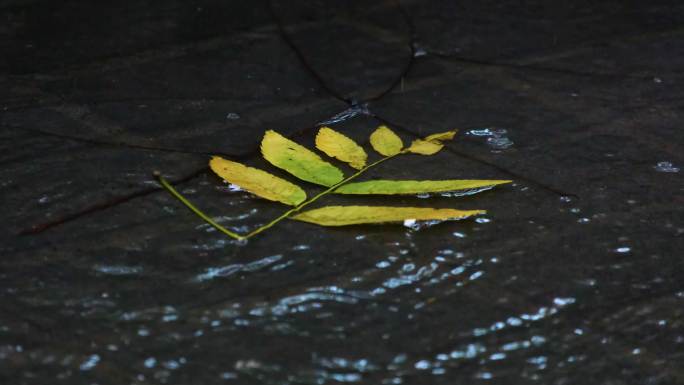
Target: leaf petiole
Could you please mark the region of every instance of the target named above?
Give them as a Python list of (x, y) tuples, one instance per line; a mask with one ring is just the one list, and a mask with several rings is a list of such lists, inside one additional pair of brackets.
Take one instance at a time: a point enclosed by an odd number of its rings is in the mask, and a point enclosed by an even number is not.
[(167, 181), (159, 172), (155, 172), (154, 174), (160, 184), (182, 203), (194, 213), (219, 231), (229, 236), (238, 240), (244, 240), (246, 237), (231, 231), (220, 225), (190, 202)]

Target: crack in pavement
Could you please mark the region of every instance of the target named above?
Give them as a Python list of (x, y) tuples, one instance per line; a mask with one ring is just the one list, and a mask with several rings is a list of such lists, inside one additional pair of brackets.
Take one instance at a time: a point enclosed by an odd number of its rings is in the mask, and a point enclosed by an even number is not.
[(267, 0), (268, 4), (268, 8), (271, 16), (278, 29), (279, 35), (295, 54), (304, 68), (316, 81), (323, 90), (335, 98), (351, 106), (353, 101), (343, 96), (327, 83), (323, 78), (313, 67), (306, 58), (304, 54), (294, 42), (291, 37), (287, 32), (280, 18), (277, 16), (273, 0)]
[(587, 72), (558, 68), (541, 66), (530, 64), (524, 64), (501, 62), (470, 58), (453, 54), (448, 54), (432, 51), (428, 49), (425, 54), (439, 59), (479, 66), (507, 68), (543, 72), (554, 73), (579, 77), (629, 79), (646, 80), (651, 81), (654, 76), (644, 76), (629, 74), (623, 74), (603, 72)]
[[(413, 137), (417, 137), (416, 133), (401, 125), (390, 121), (367, 110), (367, 102), (379, 100), (390, 93), (407, 78), (415, 62), (415, 53), (417, 38), (415, 24), (408, 13), (399, 0), (394, 1), (409, 30), (407, 42), (407, 46), (410, 53), (400, 74), (384, 89), (377, 94), (368, 98), (362, 103), (349, 99), (327, 84), (323, 77), (309, 62), (304, 54), (294, 42), (277, 14), (272, 0), (267, 0), (269, 9), (280, 36), (293, 51), (306, 71), (312, 76), (323, 90), (333, 97), (347, 104), (350, 108), (342, 112), (363, 106), (366, 115), (372, 116), (379, 121), (397, 128)], [(18, 235), (36, 235), (47, 230), (78, 219), (90, 214), (108, 209), (137, 198), (146, 196), (164, 190), (160, 187), (150, 187), (94, 204), (84, 209), (63, 216), (57, 219), (31, 226), (19, 232)], [(80, 138), (76, 138), (40, 130), (33, 130), (42, 134), (90, 143), (97, 145), (110, 145), (155, 151), (186, 153), (202, 155), (226, 155), (237, 160), (249, 158), (259, 152), (259, 147), (238, 156), (216, 152), (208, 152), (187, 150), (102, 141)], [(545, 190), (561, 196), (578, 196), (575, 194), (567, 193), (544, 183), (517, 173), (501, 166), (455, 150), (447, 147), (448, 151), (456, 155), (494, 168), (506, 174), (533, 184)], [(205, 166), (182, 177), (169, 181), (173, 185), (178, 185), (192, 180), (208, 172), (209, 168)], [(321, 125), (317, 124), (300, 129), (287, 137), (293, 138), (299, 137)]]
[[(76, 220), (90, 214), (108, 209), (138, 198), (150, 195), (157, 192), (166, 191), (160, 186), (151, 187), (109, 199), (105, 201), (97, 203), (80, 210), (67, 214), (63, 215), (56, 219), (46, 222), (33, 225), (18, 232), (17, 235), (22, 236), (39, 234), (47, 230)], [(207, 165), (190, 172), (182, 177), (170, 180), (169, 183), (174, 186), (188, 182), (211, 171)], [(256, 148), (243, 154), (228, 156), (235, 160), (244, 160), (256, 155), (261, 150), (258, 145)], [(300, 129), (289, 135), (287, 137), (291, 139), (299, 137), (319, 127), (318, 124)], [(209, 155), (223, 155), (217, 152), (207, 153)]]

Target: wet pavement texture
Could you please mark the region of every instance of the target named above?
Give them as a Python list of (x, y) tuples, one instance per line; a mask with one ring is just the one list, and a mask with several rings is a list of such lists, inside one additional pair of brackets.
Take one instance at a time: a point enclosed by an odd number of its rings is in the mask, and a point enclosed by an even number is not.
[[(558, 384), (684, 384), (684, 241), (684, 134), (684, 5), (674, 1), (577, 1), (566, 4), (538, 1), (361, 1), (327, 2), (164, 1), (114, 2), (12, 0), (0, 3), (0, 193), (3, 201), (0, 270), (0, 384)], [(229, 188), (206, 168), (209, 155), (218, 154), (273, 171), (259, 156), (258, 144), (265, 129), (274, 129), (310, 147), (319, 122), (323, 122), (363, 143), (378, 124), (388, 124), (406, 140), (458, 127), (459, 137), (435, 157), (411, 156), (384, 164), (366, 177), (514, 179), (515, 183), (470, 197), (330, 198), (325, 202), (412, 205), (488, 210), (486, 217), (414, 230), (398, 225), (324, 228), (288, 220), (242, 246), (209, 228), (158, 186), (151, 172), (160, 169), (190, 199), (233, 230), (248, 231), (278, 215), (284, 208)]]

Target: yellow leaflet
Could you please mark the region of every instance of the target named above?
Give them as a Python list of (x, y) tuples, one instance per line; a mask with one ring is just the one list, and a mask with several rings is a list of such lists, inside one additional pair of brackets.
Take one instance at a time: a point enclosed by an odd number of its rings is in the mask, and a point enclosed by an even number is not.
[(392, 156), (398, 154), (403, 149), (403, 141), (390, 129), (384, 125), (379, 127), (370, 135), (370, 142), (373, 148), (379, 153), (385, 156)]
[(281, 202), (285, 204), (295, 206), (302, 202), (306, 199), (306, 194), (300, 187), (260, 169), (249, 167), (239, 163), (231, 161), (215, 156), (209, 163), (211, 169), (219, 176), (223, 179), (240, 187), (258, 196), (269, 200)]
[(305, 181), (326, 186), (331, 186), (338, 183), (343, 180), (344, 176), (341, 170), (329, 163), (324, 161), (317, 155), (308, 149), (286, 138), (275, 131), (269, 130), (265, 134), (261, 144), (261, 152), (265, 159), (275, 166), (280, 168)]
[(443, 144), (439, 143), (422, 140), (418, 139), (413, 141), (411, 145), (408, 149), (408, 151), (415, 154), (428, 155), (432, 155), (440, 151), (444, 146)]
[(407, 219), (420, 220), (441, 220), (441, 221), (462, 219), (470, 216), (487, 213), (483, 210), (468, 210), (442, 209), (411, 207), (367, 206), (328, 206), (321, 208), (312, 210), (298, 214), (292, 217), (293, 219), (325, 226), (341, 226), (359, 224), (375, 224), (393, 222), (402, 222)]
[(322, 127), (319, 131), (316, 137), (316, 147), (329, 156), (333, 157), (350, 164), (350, 166), (356, 169), (360, 169), (365, 166), (367, 158), (366, 152), (356, 142), (344, 135), (327, 127)]
[(432, 155), (440, 151), (444, 146), (442, 142), (446, 140), (452, 140), (458, 130), (449, 131), (430, 135), (423, 139), (418, 139), (413, 141), (411, 145), (408, 149), (409, 152), (417, 154), (426, 155)]
[(369, 181), (345, 184), (334, 191), (335, 193), (344, 194), (416, 194), (459, 191), (492, 187), (501, 184), (510, 183), (510, 180), (425, 180), (421, 181), (413, 180), (375, 180)]

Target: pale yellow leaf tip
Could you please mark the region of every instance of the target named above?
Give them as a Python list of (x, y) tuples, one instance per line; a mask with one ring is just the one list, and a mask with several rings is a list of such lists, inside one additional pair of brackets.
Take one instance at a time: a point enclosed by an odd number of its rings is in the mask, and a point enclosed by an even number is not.
[(404, 145), (400, 137), (385, 125), (381, 125), (370, 135), (370, 142), (375, 151), (385, 156), (393, 156), (399, 154), (402, 150)]
[(430, 135), (425, 138), (425, 140), (430, 141), (439, 141), (452, 140), (457, 133), (459, 131), (455, 129), (448, 131), (444, 132)]
[(411, 145), (407, 151), (415, 154), (428, 155), (432, 155), (440, 151), (445, 145), (441, 142), (448, 140), (452, 140), (456, 134), (458, 130), (453, 130), (434, 134), (428, 136), (423, 139), (418, 139), (413, 141)]

